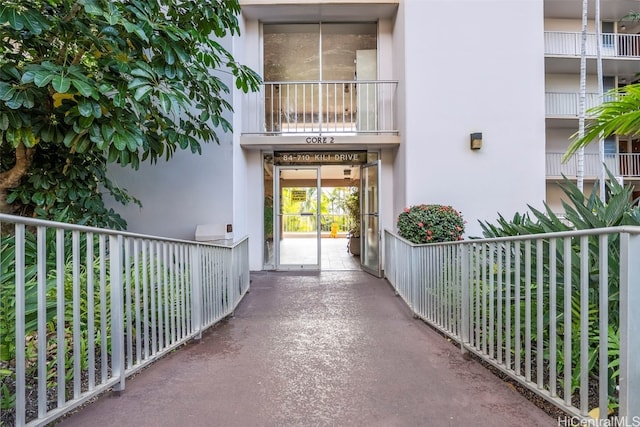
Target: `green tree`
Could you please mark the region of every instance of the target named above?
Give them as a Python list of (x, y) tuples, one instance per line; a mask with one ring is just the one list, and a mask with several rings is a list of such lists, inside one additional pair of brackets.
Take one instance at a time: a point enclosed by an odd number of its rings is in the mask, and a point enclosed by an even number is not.
[(101, 192), (103, 188), (124, 204), (132, 199), (108, 179), (106, 168), (108, 162), (138, 168), (140, 162), (172, 157), (176, 149), (188, 149), (195, 153), (201, 152), (201, 143), (218, 142), (218, 131), (231, 131), (231, 123), (224, 116), (233, 109), (226, 99), (231, 89), (225, 82), (235, 78), (235, 87), (246, 92), (258, 88), (261, 79), (254, 71), (238, 63), (221, 43), (222, 38), (239, 34), (237, 14), (241, 11), (237, 0), (182, 1), (158, 0), (4, 0), (0, 6), (0, 137), (1, 144), (0, 181), (0, 212), (10, 210), (50, 218), (64, 212), (69, 221), (121, 227), (123, 223), (116, 213), (105, 209)]

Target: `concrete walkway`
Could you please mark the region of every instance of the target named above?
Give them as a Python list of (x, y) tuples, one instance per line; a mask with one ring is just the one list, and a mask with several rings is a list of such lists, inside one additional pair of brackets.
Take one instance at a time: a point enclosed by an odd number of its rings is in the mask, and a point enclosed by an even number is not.
[(62, 422), (62, 426), (436, 426), (557, 426), (556, 422), (476, 362), (464, 360), (458, 349), (411, 314), (386, 282), (358, 271), (312, 273), (253, 273), (251, 290), (236, 312), (236, 316), (209, 331), (200, 342), (191, 344), (159, 361), (127, 382), (125, 391), (121, 396), (107, 395)]

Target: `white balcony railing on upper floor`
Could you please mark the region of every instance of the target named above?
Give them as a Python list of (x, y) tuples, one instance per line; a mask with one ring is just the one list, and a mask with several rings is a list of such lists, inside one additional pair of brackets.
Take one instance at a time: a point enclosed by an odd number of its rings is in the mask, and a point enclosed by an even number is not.
[[(640, 58), (640, 35), (630, 34), (622, 34), (602, 33), (602, 56), (605, 58)], [(545, 31), (545, 54), (556, 56), (581, 56), (581, 43), (582, 37), (581, 32), (573, 32)], [(597, 53), (597, 44), (598, 39), (596, 33), (587, 33), (586, 55), (595, 57)]]
[(247, 94), (243, 106), (243, 134), (273, 135), (298, 134), (398, 134), (396, 115), (397, 99), (397, 81), (324, 81), (320, 82), (266, 82), (259, 92)]
[[(575, 92), (547, 92), (545, 95), (545, 108), (546, 116), (577, 118), (579, 116), (580, 106), (580, 94)], [(597, 93), (587, 93), (585, 99), (585, 103), (586, 111), (601, 104), (601, 96)]]
[[(610, 172), (615, 176), (628, 177), (640, 177), (640, 154), (624, 153), (619, 153), (615, 154), (605, 154), (605, 158), (604, 162)], [(551, 177), (557, 177), (563, 175), (570, 177), (576, 177), (578, 168), (578, 155), (572, 156), (566, 163), (562, 163), (563, 152), (546, 152), (546, 176)], [(601, 163), (599, 154), (595, 153), (584, 153), (584, 176), (589, 177), (596, 177), (600, 176), (601, 168)]]

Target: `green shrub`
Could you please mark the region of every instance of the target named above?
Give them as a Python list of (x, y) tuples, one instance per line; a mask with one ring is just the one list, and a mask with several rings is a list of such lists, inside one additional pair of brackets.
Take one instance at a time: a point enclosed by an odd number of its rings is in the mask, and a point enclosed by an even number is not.
[[(565, 178), (561, 188), (566, 197), (564, 218), (559, 218), (546, 204), (543, 212), (528, 206), (533, 214), (516, 214), (511, 221), (500, 216), (496, 224), (481, 222), (484, 237), (489, 238), (611, 227), (623, 225), (640, 225), (640, 208), (632, 196), (634, 187), (620, 185), (610, 173), (606, 185), (607, 201), (603, 203), (594, 188), (590, 195), (585, 195), (576, 185)], [(619, 236), (611, 235), (608, 241), (608, 291), (609, 341), (608, 345), (609, 375), (609, 408), (617, 407), (617, 392), (615, 388), (619, 374), (619, 314), (620, 269)], [(558, 319), (557, 369), (562, 372), (564, 358), (562, 337), (566, 326), (572, 329), (572, 365), (580, 366), (580, 320), (579, 315), (581, 288), (581, 265), (576, 256), (581, 250), (580, 238), (573, 238), (571, 242), (571, 254), (565, 254), (563, 247), (556, 248), (558, 260), (571, 257), (571, 303), (574, 313), (571, 325), (565, 325), (562, 315)], [(595, 378), (598, 374), (597, 360), (599, 352), (599, 267), (600, 249), (598, 237), (589, 237), (587, 246), (588, 254), (587, 276), (588, 280), (588, 323), (589, 327), (588, 354), (590, 375)], [(562, 312), (564, 305), (564, 265), (559, 264), (555, 272), (557, 283), (557, 312)], [(550, 282), (551, 270), (545, 265), (540, 283), (532, 283), (532, 294), (539, 285), (543, 287), (543, 302), (547, 308), (550, 303), (548, 288), (545, 284)], [(572, 394), (579, 386), (580, 370), (575, 368), (571, 382)], [(545, 348), (549, 348), (549, 337), (546, 331), (540, 337), (533, 333), (532, 341), (542, 340)], [(531, 271), (536, 271), (537, 248), (531, 248)], [(535, 330), (537, 306), (534, 298), (531, 309), (532, 315), (531, 324)], [(549, 255), (549, 243), (545, 242), (543, 248), (545, 258)], [(524, 292), (524, 282), (519, 284)], [(565, 383), (562, 377), (560, 384)]]
[(400, 236), (416, 244), (420, 244), (453, 241), (462, 240), (462, 236), (464, 232), (464, 221), (460, 213), (450, 206), (446, 206), (435, 204), (428, 205), (423, 204), (408, 207), (399, 215), (397, 223)]
[(346, 196), (345, 203), (345, 207), (349, 223), (349, 227), (348, 231), (352, 237), (360, 237), (361, 229), (360, 202), (359, 191), (356, 187)]

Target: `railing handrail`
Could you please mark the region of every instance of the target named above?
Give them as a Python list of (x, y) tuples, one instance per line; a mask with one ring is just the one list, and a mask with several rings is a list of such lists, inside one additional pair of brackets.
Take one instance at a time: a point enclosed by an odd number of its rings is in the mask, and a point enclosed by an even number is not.
[[(604, 156), (610, 158), (618, 156), (622, 157), (627, 156), (640, 156), (640, 153), (605, 153)], [(547, 151), (546, 154), (557, 155), (563, 155), (566, 153), (562, 152)], [(584, 153), (585, 156), (599, 156), (599, 153)]]
[(465, 240), (450, 242), (439, 242), (423, 244), (415, 244), (403, 238), (393, 231), (385, 228), (385, 231), (396, 238), (413, 247), (422, 247), (440, 245), (452, 246), (457, 245), (467, 245), (471, 243), (477, 244), (503, 242), (507, 242), (519, 240), (531, 240), (538, 239), (542, 236), (549, 239), (569, 237), (616, 234), (621, 233), (636, 234), (640, 234), (640, 226), (626, 226), (607, 227), (582, 230), (573, 230), (558, 232), (543, 233), (523, 235), (492, 238), (470, 238)]
[[(545, 94), (549, 94), (566, 95), (574, 95), (578, 96), (580, 94), (579, 91), (545, 91)], [(601, 95), (597, 92), (586, 92), (586, 95)], [(606, 93), (602, 95), (606, 97)]]
[(327, 84), (350, 83), (383, 83), (396, 84), (400, 81), (396, 80), (298, 80), (296, 81), (264, 81), (262, 85), (269, 85), (278, 84), (282, 85), (297, 84)]
[[(605, 153), (605, 157), (610, 156), (610, 157), (617, 156), (640, 156), (640, 153)], [(556, 151), (546, 151), (546, 154), (559, 155), (564, 155), (565, 153), (566, 152)], [(584, 153), (585, 155), (592, 156), (594, 155), (598, 157), (599, 153)]]
[[(599, 35), (593, 32), (588, 32), (586, 35), (587, 42), (586, 51), (587, 56), (592, 57), (597, 56), (596, 47), (601, 45), (603, 57), (610, 59), (632, 59), (637, 60), (640, 56), (640, 46), (638, 42), (640, 35), (635, 34), (617, 33), (603, 33)], [(545, 47), (545, 55), (552, 57), (556, 56), (561, 57), (579, 57), (581, 52), (581, 43), (580, 43), (582, 32), (576, 31), (544, 31)]]
[(398, 133), (397, 116), (398, 80), (295, 80), (285, 81), (264, 82), (258, 92), (245, 95), (243, 102), (242, 134), (246, 135), (331, 134), (347, 134), (351, 135), (366, 134), (378, 135)]
[[(124, 390), (126, 378), (192, 339), (199, 339), (203, 331), (232, 314), (249, 289), (249, 237), (228, 245), (160, 237), (10, 215), (0, 213), (0, 225), (13, 229), (13, 233), (2, 237), (2, 297), (6, 299), (9, 317), (0, 319), (14, 340), (3, 342), (3, 357), (12, 362), (8, 375), (15, 379), (14, 410), (7, 413), (8, 423), (20, 426), (38, 426), (47, 424), (110, 388), (116, 391)], [(50, 360), (56, 360), (55, 385), (48, 380), (51, 372)], [(49, 341), (52, 336), (60, 345), (51, 348)], [(57, 394), (57, 404), (50, 394), (50, 390)], [(37, 413), (31, 412), (37, 404)], [(28, 344), (32, 352), (27, 354)]]
[(70, 231), (76, 231), (97, 233), (105, 235), (129, 237), (134, 238), (151, 240), (172, 243), (192, 244), (225, 248), (234, 248), (249, 238), (245, 236), (230, 244), (217, 244), (204, 241), (197, 241), (180, 239), (151, 235), (102, 228), (47, 220), (0, 213), (0, 222), (20, 223), (30, 226), (43, 226), (51, 228), (59, 228)]
[[(581, 31), (576, 31), (556, 30), (546, 30), (543, 32), (547, 33), (551, 33), (570, 34), (582, 34)], [(640, 35), (623, 33), (622, 33), (601, 32), (601, 35), (612, 35), (631, 36), (640, 36)], [(594, 32), (587, 31), (587, 34), (596, 35), (596, 33)]]
[[(462, 353), (471, 353), (542, 398), (560, 408), (577, 422), (593, 421), (597, 425), (608, 419), (610, 406), (618, 404), (619, 411), (612, 420), (614, 424), (626, 425), (624, 420), (640, 418), (640, 372), (634, 362), (640, 349), (640, 339), (634, 328), (640, 320), (637, 304), (640, 299), (640, 289), (636, 286), (640, 272), (640, 265), (636, 262), (640, 251), (640, 225), (612, 227), (420, 245), (413, 244), (385, 229), (385, 277), (415, 315), (459, 344)], [(598, 415), (591, 415), (593, 401), (589, 391), (596, 387)]]

